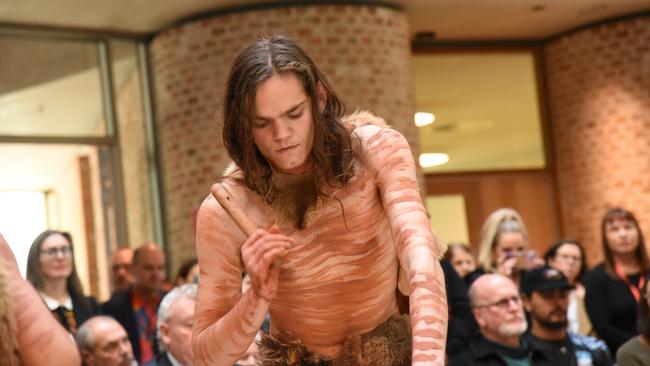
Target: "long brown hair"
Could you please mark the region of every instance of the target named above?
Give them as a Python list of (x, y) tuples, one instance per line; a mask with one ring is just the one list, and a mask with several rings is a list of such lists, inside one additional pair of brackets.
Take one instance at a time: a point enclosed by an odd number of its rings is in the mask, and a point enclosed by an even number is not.
[(74, 248), (72, 238), (69, 233), (55, 230), (46, 230), (37, 236), (31, 246), (28, 254), (26, 275), (27, 279), (38, 291), (42, 291), (44, 286), (43, 279), (43, 274), (39, 262), (40, 250), (45, 240), (50, 236), (55, 234), (59, 234), (65, 237), (70, 242), (72, 266), (72, 271), (66, 282), (66, 288), (70, 297), (84, 300), (82, 287), (76, 269), (74, 258)]
[(606, 225), (616, 220), (622, 220), (632, 222), (638, 233), (638, 244), (635, 253), (636, 258), (642, 269), (642, 275), (646, 274), (650, 263), (648, 258), (643, 235), (637, 220), (633, 213), (623, 208), (617, 207), (608, 210), (602, 219), (601, 228), (601, 238), (605, 261), (604, 262), (605, 268), (608, 274), (613, 277), (617, 277), (615, 270), (615, 265), (612, 251), (609, 246), (606, 234)]
[[(227, 89), (224, 105), (223, 141), (230, 157), (243, 172), (246, 186), (263, 196), (268, 203), (273, 202), (278, 192), (272, 181), (272, 168), (254, 143), (252, 131), (256, 91), (259, 85), (274, 75), (291, 72), (297, 76), (310, 100), (314, 130), (314, 142), (310, 157), (314, 167), (316, 186), (321, 195), (323, 185), (329, 185), (338, 187), (346, 185), (353, 176), (354, 158), (350, 132), (341, 121), (345, 112), (343, 104), (335, 94), (327, 79), (321, 72), (309, 56), (294, 41), (282, 36), (274, 36), (270, 38), (262, 37), (242, 51), (235, 59), (227, 81)], [(320, 111), (317, 94), (320, 87), (324, 90), (326, 98), (324, 109)]]

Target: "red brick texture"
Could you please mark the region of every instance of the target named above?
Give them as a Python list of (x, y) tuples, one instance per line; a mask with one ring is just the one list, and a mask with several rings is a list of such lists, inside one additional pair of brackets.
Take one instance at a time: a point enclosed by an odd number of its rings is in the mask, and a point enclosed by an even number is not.
[(222, 111), (221, 106), (226, 78), (232, 61), (238, 52), (261, 35), (284, 34), (296, 39), (307, 51), (330, 79), (336, 91), (346, 104), (349, 113), (357, 109), (367, 109), (383, 117), (408, 138), (417, 153), (418, 149), (417, 131), (413, 123), (414, 103), (410, 61), (410, 44), (407, 19), (402, 12), (382, 7), (363, 5), (316, 5), (254, 10), (229, 14), (187, 23), (159, 34), (150, 44), (159, 148), (162, 164), (163, 198), (166, 211), (165, 226), (174, 269), (184, 259), (194, 254), (194, 216), (210, 187), (221, 175), (229, 160), (221, 141)]
[(547, 44), (544, 49), (550, 110), (557, 168), (557, 180), (565, 236), (581, 240), (586, 246), (590, 265), (596, 264), (602, 260), (600, 233), (600, 220), (608, 208), (621, 205), (635, 213), (646, 235), (650, 226), (650, 132), (650, 21), (650, 17), (640, 17), (598, 26), (563, 36)]

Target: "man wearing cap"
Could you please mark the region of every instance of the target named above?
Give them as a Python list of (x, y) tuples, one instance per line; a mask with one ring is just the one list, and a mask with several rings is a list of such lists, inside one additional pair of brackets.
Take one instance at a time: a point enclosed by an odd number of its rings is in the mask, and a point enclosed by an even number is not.
[(568, 323), (567, 314), (570, 290), (573, 288), (562, 273), (554, 268), (544, 267), (528, 271), (522, 280), (521, 287), (525, 309), (530, 315), (531, 325), (530, 332), (523, 337), (531, 348), (544, 356), (542, 360), (536, 361), (536, 366), (552, 365), (556, 366), (569, 365), (589, 365), (598, 366), (613, 365), (608, 349), (604, 342), (592, 337), (580, 335), (567, 329)]

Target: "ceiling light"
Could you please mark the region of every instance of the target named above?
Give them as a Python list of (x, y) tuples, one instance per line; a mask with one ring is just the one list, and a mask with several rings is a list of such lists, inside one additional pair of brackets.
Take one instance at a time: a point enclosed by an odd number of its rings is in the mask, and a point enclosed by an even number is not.
[(422, 168), (426, 168), (446, 164), (449, 160), (449, 156), (444, 153), (424, 153), (419, 155), (419, 164)]
[(431, 113), (421, 112), (416, 112), (414, 116), (415, 126), (420, 127), (425, 126), (431, 124), (435, 121), (435, 115)]

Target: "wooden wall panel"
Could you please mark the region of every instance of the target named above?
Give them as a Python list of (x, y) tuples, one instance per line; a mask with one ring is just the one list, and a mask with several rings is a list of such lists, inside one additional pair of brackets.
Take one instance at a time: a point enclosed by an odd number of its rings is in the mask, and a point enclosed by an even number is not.
[(553, 181), (548, 172), (543, 170), (528, 170), (524, 171), (475, 173), (441, 174), (430, 174), (425, 177), (425, 187), (427, 195), (462, 194), (465, 198), (470, 240), (473, 248), (477, 253), (481, 226), (490, 213), (499, 208), (506, 207), (514, 208), (522, 215), (529, 233), (531, 248), (543, 253), (555, 240), (559, 239), (562, 231)]

